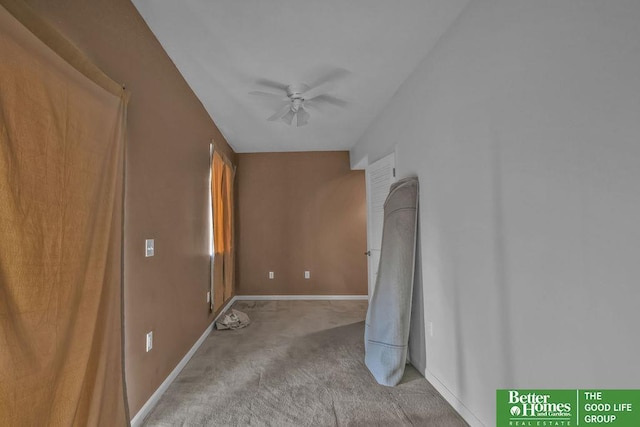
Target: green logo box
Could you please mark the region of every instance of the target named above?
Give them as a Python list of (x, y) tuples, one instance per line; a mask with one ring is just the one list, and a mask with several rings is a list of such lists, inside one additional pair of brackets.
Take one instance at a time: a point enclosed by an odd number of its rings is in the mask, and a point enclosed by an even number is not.
[(621, 427), (640, 427), (640, 390), (636, 389), (616, 390), (607, 389), (589, 390), (567, 389), (536, 390), (530, 389), (498, 389), (496, 395), (496, 412), (497, 427), (552, 427), (579, 426), (600, 427), (604, 426)]

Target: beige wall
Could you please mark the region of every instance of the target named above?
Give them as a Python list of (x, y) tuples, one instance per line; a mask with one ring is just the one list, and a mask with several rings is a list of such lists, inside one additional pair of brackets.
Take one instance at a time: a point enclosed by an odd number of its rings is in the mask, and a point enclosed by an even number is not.
[[(237, 293), (246, 295), (291, 294), (367, 294), (366, 225), (365, 179), (363, 171), (350, 171), (348, 152), (299, 152), (295, 153), (259, 153), (238, 155), (237, 187), (238, 193), (237, 230), (238, 259), (237, 270)], [(311, 271), (311, 279), (304, 280), (304, 270)], [(268, 271), (275, 271), (275, 279), (268, 280)]]
[[(209, 142), (213, 138), (230, 151), (219, 131), (135, 9), (128, 0), (60, 0), (53, 2), (46, 0), (28, 0), (29, 4), (82, 50), (113, 79), (126, 85), (131, 94), (128, 118), (128, 135), (125, 228), (125, 291), (126, 367), (130, 409), (133, 416), (167, 376), (203, 332), (212, 319), (206, 300), (209, 276), (207, 217), (208, 165)], [(144, 238), (155, 238), (156, 257), (144, 258)], [(145, 333), (154, 330), (154, 349), (146, 354), (144, 345)]]

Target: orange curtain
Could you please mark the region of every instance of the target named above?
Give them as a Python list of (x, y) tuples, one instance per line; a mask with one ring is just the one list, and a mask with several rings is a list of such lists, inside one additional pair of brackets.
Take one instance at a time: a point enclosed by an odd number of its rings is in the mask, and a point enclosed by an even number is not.
[(212, 165), (212, 200), (214, 247), (214, 287), (213, 310), (217, 311), (233, 295), (235, 274), (234, 221), (234, 189), (235, 169), (231, 162), (214, 150)]
[(129, 424), (123, 373), (122, 342), (122, 254), (124, 134), (127, 96), (122, 87), (114, 94), (63, 59), (17, 20), (5, 7), (0, 6), (0, 151), (0, 426), (120, 426)]

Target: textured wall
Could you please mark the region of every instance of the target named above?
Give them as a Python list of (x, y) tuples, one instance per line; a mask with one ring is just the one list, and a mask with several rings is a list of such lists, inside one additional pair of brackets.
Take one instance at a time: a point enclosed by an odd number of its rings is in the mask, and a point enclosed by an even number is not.
[[(135, 414), (176, 365), (212, 320), (206, 300), (209, 280), (209, 266), (207, 216), (208, 169), (209, 143), (212, 138), (224, 146), (223, 137), (129, 0), (61, 0), (53, 2), (45, 0), (28, 0), (29, 4), (83, 51), (113, 79), (126, 85), (131, 94), (129, 106), (125, 224), (125, 287), (126, 371), (131, 414)], [(144, 258), (144, 238), (155, 238), (155, 258)], [(154, 330), (154, 349), (145, 353), (145, 333)]]
[(426, 336), (426, 368), (431, 378), (442, 383), (462, 403), (457, 405), (474, 425), (495, 425), (495, 388), (635, 388), (640, 382), (637, 355), (640, 351), (636, 328), (640, 322), (639, 261), (640, 173), (640, 3), (636, 0), (538, 0), (473, 0), (397, 94), (351, 153), (354, 163), (366, 156), (372, 161), (397, 145), (397, 170), (400, 176), (416, 174), (420, 177), (420, 211), (425, 320), (433, 323), (433, 336)]
[[(274, 294), (367, 294), (366, 231), (366, 209), (364, 172), (350, 170), (348, 152), (300, 152), (296, 153), (270, 153), (238, 154), (237, 188), (238, 192), (237, 232), (238, 238), (237, 294), (253, 295)], [(304, 279), (304, 270), (311, 271), (311, 279)], [(275, 280), (268, 279), (268, 271), (275, 271)]]

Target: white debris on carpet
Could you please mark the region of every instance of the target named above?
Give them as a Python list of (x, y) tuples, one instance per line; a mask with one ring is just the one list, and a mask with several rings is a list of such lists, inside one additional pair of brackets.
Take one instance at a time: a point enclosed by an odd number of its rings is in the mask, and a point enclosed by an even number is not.
[(245, 313), (234, 309), (230, 309), (221, 316), (216, 322), (216, 329), (220, 330), (231, 329), (233, 330), (243, 328), (247, 326), (251, 323), (249, 316)]

